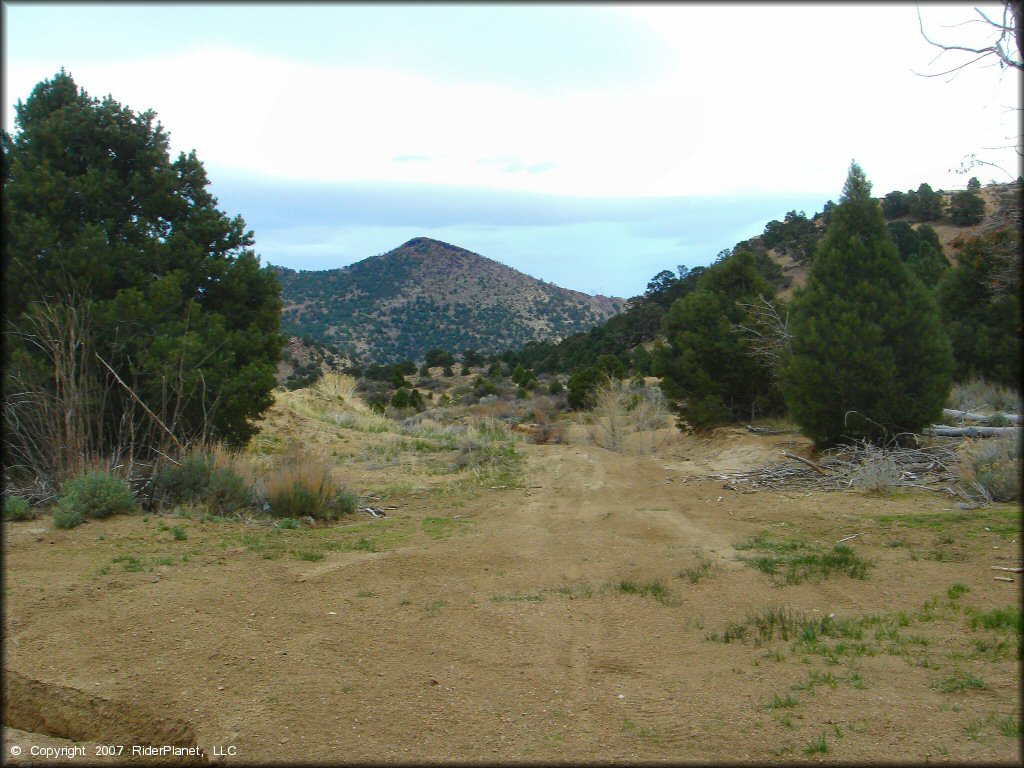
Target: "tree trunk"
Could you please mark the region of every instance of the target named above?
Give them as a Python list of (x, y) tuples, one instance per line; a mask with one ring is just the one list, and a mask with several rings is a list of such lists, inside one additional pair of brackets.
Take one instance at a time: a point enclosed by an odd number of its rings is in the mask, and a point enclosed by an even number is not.
[(934, 425), (923, 430), (924, 434), (939, 436), (956, 437), (980, 437), (1003, 436), (1013, 436), (1020, 432), (1019, 427), (998, 427), (976, 426), (954, 427), (943, 425)]
[(996, 417), (1000, 417), (1013, 424), (1018, 424), (1022, 421), (1020, 415), (999, 412), (987, 415), (978, 414), (964, 411), (949, 409), (943, 409), (943, 417), (950, 419), (956, 419), (962, 421), (981, 421)]

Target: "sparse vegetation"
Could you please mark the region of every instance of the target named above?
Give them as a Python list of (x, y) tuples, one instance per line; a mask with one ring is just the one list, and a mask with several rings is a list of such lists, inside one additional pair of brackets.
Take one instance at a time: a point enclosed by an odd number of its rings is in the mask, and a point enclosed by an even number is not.
[(828, 578), (834, 570), (856, 579), (864, 579), (871, 564), (856, 554), (852, 547), (837, 543), (828, 549), (813, 546), (804, 541), (792, 538), (778, 539), (767, 533), (762, 533), (735, 546), (738, 551), (757, 550), (765, 554), (739, 558), (771, 577), (777, 583), (783, 585), (798, 584), (806, 580)]

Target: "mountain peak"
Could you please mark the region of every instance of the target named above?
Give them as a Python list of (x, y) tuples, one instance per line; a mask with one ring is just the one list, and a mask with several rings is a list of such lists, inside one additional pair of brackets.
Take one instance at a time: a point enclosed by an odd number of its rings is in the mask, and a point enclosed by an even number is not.
[(420, 359), (426, 350), (435, 347), (456, 351), (471, 348), (487, 353), (522, 345), (531, 340), (556, 339), (594, 326), (622, 309), (622, 300), (596, 297), (544, 283), (501, 263), (455, 245), (425, 237), (417, 237), (388, 252), (352, 264), (342, 269), (321, 272), (279, 273), (283, 298), (282, 329), (338, 347), (347, 353), (381, 362), (405, 358)]

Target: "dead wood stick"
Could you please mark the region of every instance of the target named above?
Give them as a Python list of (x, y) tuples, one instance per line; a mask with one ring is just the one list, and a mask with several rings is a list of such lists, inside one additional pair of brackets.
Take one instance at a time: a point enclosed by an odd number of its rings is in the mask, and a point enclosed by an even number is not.
[(1013, 573), (1024, 573), (1024, 567), (1010, 567), (992, 566), (993, 570), (1003, 571)]
[(118, 375), (114, 369), (96, 352), (97, 359), (111, 372), (115, 379), (144, 410), (169, 436), (179, 450), (184, 451), (183, 447), (174, 434), (164, 423), (136, 394)]
[(839, 544), (841, 543), (863, 535), (862, 533), (857, 533), (842, 538), (835, 543)]
[(803, 457), (797, 456), (783, 450), (783, 455), (791, 459), (796, 460), (808, 466), (821, 475), (827, 475), (826, 471), (817, 464)]
[(997, 576), (993, 580), (1004, 582), (1014, 583), (1014, 579), (1013, 578)]

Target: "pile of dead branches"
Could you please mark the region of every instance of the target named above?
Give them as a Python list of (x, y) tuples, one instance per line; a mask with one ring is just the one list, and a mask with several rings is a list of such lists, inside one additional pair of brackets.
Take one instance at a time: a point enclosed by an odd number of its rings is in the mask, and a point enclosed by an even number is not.
[(955, 470), (959, 460), (953, 444), (922, 447), (878, 447), (864, 443), (827, 449), (815, 461), (783, 451), (784, 460), (780, 463), (751, 470), (731, 472), (714, 476), (724, 481), (724, 488), (748, 493), (764, 490), (797, 489), (831, 491), (858, 490), (885, 490), (910, 487), (948, 493), (956, 498), (962, 495), (951, 486), (956, 480)]

